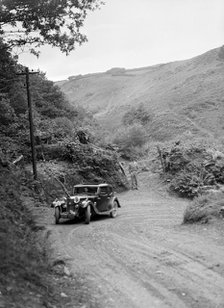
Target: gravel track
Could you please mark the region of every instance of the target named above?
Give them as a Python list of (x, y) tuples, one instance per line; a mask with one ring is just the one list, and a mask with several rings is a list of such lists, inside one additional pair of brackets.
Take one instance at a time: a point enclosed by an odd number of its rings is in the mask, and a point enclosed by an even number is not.
[[(106, 217), (95, 219), (88, 225), (81, 223), (64, 222), (59, 225), (53, 225), (45, 216), (45, 224), (51, 232), (54, 247), (60, 256), (66, 259), (71, 271), (75, 275), (85, 277), (89, 292), (94, 300), (82, 303), (79, 307), (148, 307), (171, 307), (180, 308), (184, 307), (203, 308), (224, 307), (224, 228), (223, 221), (217, 222), (210, 225), (182, 225), (183, 212), (186, 206), (187, 202), (180, 199), (172, 198), (163, 193), (158, 193), (155, 186), (142, 185), (138, 191), (130, 191), (119, 195), (119, 199), (122, 205), (117, 218), (113, 219)], [(141, 183), (145, 182), (146, 175), (141, 175)]]

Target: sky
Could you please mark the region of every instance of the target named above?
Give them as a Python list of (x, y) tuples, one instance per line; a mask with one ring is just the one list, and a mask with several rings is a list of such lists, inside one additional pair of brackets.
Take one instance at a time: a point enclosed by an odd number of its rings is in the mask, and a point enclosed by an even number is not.
[(90, 12), (86, 19), (84, 28), (81, 30), (88, 36), (88, 42), (79, 47), (68, 56), (61, 53), (58, 49), (47, 46), (42, 47), (39, 59), (28, 53), (24, 53), (19, 56), (19, 62), (35, 70), (39, 69), (44, 72), (49, 79), (55, 81), (67, 79), (70, 76), (89, 73), (102, 72), (114, 67), (135, 68), (149, 66), (156, 64), (188, 59), (201, 54), (207, 51), (224, 45), (224, 0), (104, 0), (105, 4), (100, 10)]

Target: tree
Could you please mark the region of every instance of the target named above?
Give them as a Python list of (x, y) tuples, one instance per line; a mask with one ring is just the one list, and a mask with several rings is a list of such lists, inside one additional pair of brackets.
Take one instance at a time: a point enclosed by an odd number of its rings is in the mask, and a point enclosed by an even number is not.
[(143, 104), (141, 104), (137, 107), (132, 107), (130, 110), (125, 113), (122, 119), (122, 121), (125, 126), (132, 125), (133, 123), (137, 123), (143, 125), (143, 126), (148, 124), (152, 119), (153, 115), (147, 110)]
[(10, 82), (13, 82), (15, 78), (15, 67), (16, 63), (12, 57), (8, 49), (8, 46), (2, 42), (1, 38), (0, 41), (0, 90), (1, 94), (5, 93), (9, 93), (8, 92), (10, 88)]
[(141, 124), (135, 123), (134, 124), (126, 127), (122, 127), (118, 129), (114, 137), (113, 142), (119, 146), (120, 148), (125, 149), (132, 147), (141, 147), (146, 143), (147, 139), (146, 132), (144, 128)]
[(14, 120), (15, 116), (14, 110), (13, 109), (10, 105), (8, 101), (8, 100), (1, 96), (0, 97), (0, 127), (2, 131), (2, 125), (6, 126), (10, 124)]
[(83, 42), (87, 41), (87, 37), (84, 34), (80, 33), (80, 29), (83, 25), (88, 12), (94, 10), (104, 3), (100, 0), (0, 0), (0, 33), (3, 37), (4, 41), (11, 46), (23, 47), (28, 45), (33, 47), (29, 49), (35, 54), (38, 54), (37, 50), (33, 49), (45, 44), (49, 44), (53, 46), (59, 47), (61, 51), (67, 54), (74, 49), (77, 44), (81, 45)]

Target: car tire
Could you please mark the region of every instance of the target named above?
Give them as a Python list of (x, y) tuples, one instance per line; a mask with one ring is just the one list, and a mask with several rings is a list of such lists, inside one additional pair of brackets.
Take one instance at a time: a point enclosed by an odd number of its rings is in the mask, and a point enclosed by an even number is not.
[(116, 218), (116, 217), (118, 213), (118, 203), (119, 202), (115, 201), (113, 203), (113, 208), (110, 214), (111, 219), (112, 218)]
[(55, 224), (59, 224), (60, 215), (60, 211), (59, 207), (56, 207), (55, 210)]
[(91, 213), (91, 209), (90, 205), (88, 205), (85, 210), (85, 224), (89, 224), (90, 222)]

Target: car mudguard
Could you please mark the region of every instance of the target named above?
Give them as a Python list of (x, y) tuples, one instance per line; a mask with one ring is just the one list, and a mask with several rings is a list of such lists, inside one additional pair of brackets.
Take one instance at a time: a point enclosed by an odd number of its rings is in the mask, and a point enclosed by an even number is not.
[(64, 204), (66, 203), (65, 198), (59, 199), (56, 198), (51, 204), (52, 209), (53, 208), (60, 207)]
[(112, 201), (112, 205), (114, 201), (116, 201), (118, 205), (119, 208), (121, 208), (120, 202), (119, 201), (117, 197), (113, 197)]
[(81, 207), (84, 209), (89, 205), (91, 206), (92, 204), (93, 203), (89, 200), (84, 200), (82, 203)]

